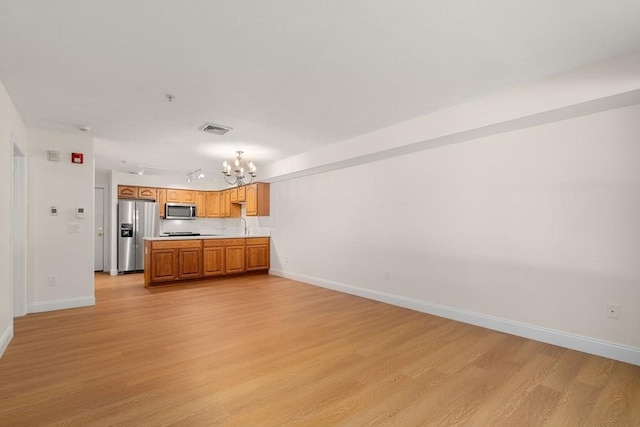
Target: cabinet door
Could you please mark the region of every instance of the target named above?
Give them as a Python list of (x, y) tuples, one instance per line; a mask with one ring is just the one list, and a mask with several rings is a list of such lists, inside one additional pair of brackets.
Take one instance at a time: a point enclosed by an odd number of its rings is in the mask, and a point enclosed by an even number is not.
[(224, 252), (225, 252), (223, 247), (205, 247), (203, 250), (203, 276), (218, 276), (224, 274)]
[(257, 183), (246, 186), (246, 216), (270, 216), (270, 184), (266, 183)]
[(233, 203), (237, 203), (238, 201), (238, 189), (239, 188), (235, 187), (228, 191), (230, 191), (230, 202)]
[(180, 195), (181, 193), (181, 198), (180, 202), (183, 203), (196, 203), (196, 192), (193, 190), (181, 190)]
[(118, 198), (137, 198), (137, 187), (135, 186), (129, 186), (119, 185), (118, 188)]
[(203, 191), (197, 191), (196, 194), (196, 216), (199, 218), (203, 218), (207, 217), (206, 202), (206, 195), (207, 193)]
[(243, 187), (238, 187), (238, 197), (237, 201), (240, 202), (245, 202), (246, 200), (246, 186), (241, 186)]
[(206, 216), (209, 218), (217, 218), (221, 216), (220, 211), (220, 192), (206, 192)]
[(246, 216), (256, 216), (258, 212), (257, 211), (257, 197), (258, 199), (257, 190), (257, 184), (253, 184), (246, 187)]
[(167, 190), (163, 188), (157, 188), (156, 191), (157, 202), (159, 206), (159, 213), (160, 217), (164, 217), (165, 215), (165, 205), (167, 201)]
[(221, 217), (230, 217), (230, 192), (229, 190), (225, 190), (221, 192), (220, 203), (220, 207)]
[(151, 282), (159, 282), (176, 280), (178, 276), (177, 250), (173, 249), (160, 249), (151, 251)]
[(181, 190), (173, 189), (167, 189), (166, 192), (166, 201), (172, 203), (180, 203), (181, 197)]
[(202, 250), (199, 248), (184, 248), (179, 250), (179, 278), (197, 278), (202, 276)]
[(155, 188), (145, 187), (138, 187), (137, 192), (137, 198), (142, 199), (156, 200), (156, 190)]
[(232, 274), (245, 272), (245, 246), (230, 246), (225, 248), (225, 274)]
[(270, 253), (269, 245), (248, 245), (246, 248), (247, 259), (246, 260), (246, 271), (250, 271), (261, 270), (269, 269), (270, 263), (269, 257)]

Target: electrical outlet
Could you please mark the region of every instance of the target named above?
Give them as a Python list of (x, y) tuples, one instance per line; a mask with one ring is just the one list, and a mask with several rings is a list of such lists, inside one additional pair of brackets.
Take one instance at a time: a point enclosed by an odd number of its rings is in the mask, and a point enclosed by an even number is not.
[(53, 275), (49, 275), (48, 278), (48, 286), (56, 286), (57, 284), (57, 276)]
[(390, 281), (391, 279), (391, 272), (389, 271), (385, 271), (384, 275), (385, 279), (385, 280)]
[(620, 309), (619, 305), (614, 304), (610, 303), (606, 303), (606, 314), (608, 318), (617, 319), (619, 318), (619, 309)]

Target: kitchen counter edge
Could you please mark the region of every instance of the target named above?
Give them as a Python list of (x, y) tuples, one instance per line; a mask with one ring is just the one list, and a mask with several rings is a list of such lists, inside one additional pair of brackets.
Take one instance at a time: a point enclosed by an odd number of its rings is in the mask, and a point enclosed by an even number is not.
[(239, 234), (229, 235), (208, 236), (204, 235), (196, 236), (182, 236), (160, 237), (145, 237), (144, 240), (153, 241), (161, 241), (184, 240), (202, 240), (217, 239), (250, 238), (260, 238), (271, 237), (270, 235), (266, 234), (247, 235)]

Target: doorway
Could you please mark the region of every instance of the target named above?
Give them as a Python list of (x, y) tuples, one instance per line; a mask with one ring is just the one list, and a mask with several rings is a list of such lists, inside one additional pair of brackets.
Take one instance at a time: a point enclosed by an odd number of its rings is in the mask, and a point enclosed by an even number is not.
[(13, 141), (12, 178), (12, 199), (13, 205), (12, 216), (12, 234), (11, 234), (13, 254), (13, 272), (12, 276), (13, 284), (13, 316), (17, 317), (26, 315), (27, 307), (26, 259), (27, 249), (27, 229), (26, 220), (27, 216), (26, 201), (26, 157), (15, 141)]
[(105, 189), (101, 187), (94, 187), (94, 231), (93, 229), (94, 236), (94, 272), (103, 272), (105, 268), (104, 258), (107, 251), (106, 250), (105, 245), (106, 241), (104, 236), (105, 232), (105, 217), (104, 213), (105, 199)]

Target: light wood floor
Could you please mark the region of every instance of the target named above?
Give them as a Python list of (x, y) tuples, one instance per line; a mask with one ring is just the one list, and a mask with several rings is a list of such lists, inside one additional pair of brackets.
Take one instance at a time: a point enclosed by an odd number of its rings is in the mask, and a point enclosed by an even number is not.
[(307, 426), (434, 425), (493, 426), (640, 426), (640, 367), (512, 336), (272, 276), (263, 275), (147, 290), (140, 274), (115, 277), (96, 275), (96, 306), (29, 315), (15, 320), (15, 337), (0, 362), (0, 423), (3, 427), (59, 425), (105, 426), (112, 425), (152, 426), (167, 425)]

